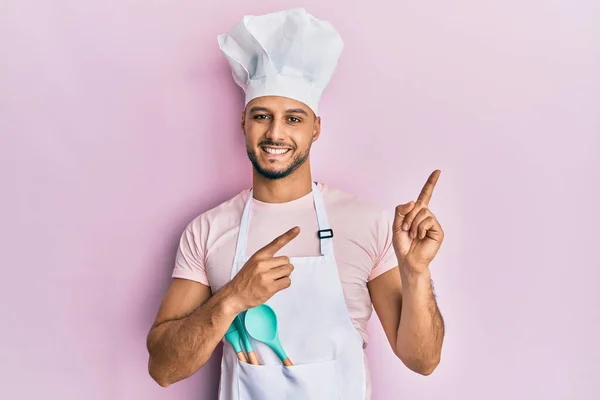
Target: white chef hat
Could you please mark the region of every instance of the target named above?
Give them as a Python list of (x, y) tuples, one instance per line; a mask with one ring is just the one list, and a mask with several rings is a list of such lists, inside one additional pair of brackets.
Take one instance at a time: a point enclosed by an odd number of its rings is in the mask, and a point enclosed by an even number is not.
[(256, 97), (271, 95), (287, 97), (305, 103), (317, 114), (319, 101), (336, 68), (344, 43), (340, 35), (329, 22), (316, 19), (302, 8), (298, 8), (257, 16), (247, 15), (228, 32), (218, 36), (219, 45), (231, 65), (234, 80), (245, 92), (245, 106)]

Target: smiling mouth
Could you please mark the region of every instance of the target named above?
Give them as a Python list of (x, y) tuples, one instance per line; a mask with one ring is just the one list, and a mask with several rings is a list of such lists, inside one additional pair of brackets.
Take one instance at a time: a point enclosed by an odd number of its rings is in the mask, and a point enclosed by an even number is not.
[(260, 148), (267, 154), (271, 156), (281, 156), (286, 154), (292, 149), (287, 148), (275, 147), (269, 147), (265, 146)]

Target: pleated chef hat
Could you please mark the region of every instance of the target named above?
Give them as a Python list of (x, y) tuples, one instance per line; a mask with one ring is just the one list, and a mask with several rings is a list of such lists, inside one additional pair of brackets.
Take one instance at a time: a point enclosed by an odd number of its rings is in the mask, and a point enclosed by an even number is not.
[(231, 65), (234, 80), (245, 92), (245, 106), (256, 97), (271, 95), (287, 97), (305, 103), (317, 114), (319, 101), (336, 68), (344, 43), (340, 35), (329, 22), (319, 20), (301, 8), (297, 8), (258, 16), (246, 15), (228, 32), (218, 36), (219, 45)]

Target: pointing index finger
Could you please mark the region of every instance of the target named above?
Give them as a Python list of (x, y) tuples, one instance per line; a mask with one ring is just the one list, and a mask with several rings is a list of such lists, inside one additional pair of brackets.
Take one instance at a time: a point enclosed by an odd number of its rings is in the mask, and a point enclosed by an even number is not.
[(300, 233), (300, 228), (296, 226), (278, 237), (262, 248), (255, 254), (260, 257), (271, 258), (282, 248), (287, 244), (293, 240)]
[(427, 206), (432, 196), (433, 190), (436, 184), (441, 173), (441, 170), (434, 170), (429, 177), (422, 189), (417, 200), (417, 203), (421, 203)]

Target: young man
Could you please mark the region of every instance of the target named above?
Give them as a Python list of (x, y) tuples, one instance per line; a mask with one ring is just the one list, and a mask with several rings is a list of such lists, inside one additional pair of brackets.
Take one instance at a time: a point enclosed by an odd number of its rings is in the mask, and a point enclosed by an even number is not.
[[(182, 235), (171, 283), (148, 337), (150, 375), (163, 387), (195, 374), (207, 361), (220, 341), (224, 341), (219, 399), (327, 399), (362, 400), (370, 398), (370, 381), (364, 349), (367, 342), (366, 326), (374, 305), (394, 353), (412, 370), (428, 376), (440, 362), (444, 326), (432, 289), (429, 267), (445, 236), (428, 204), (440, 171), (433, 171), (417, 200), (398, 206), (394, 218), (371, 204), (324, 184), (312, 181), (309, 155), (312, 143), (318, 139), (322, 129), (317, 104), (336, 66), (344, 42), (329, 23), (318, 20), (300, 8), (271, 14), (246, 17), (227, 34), (219, 35), (219, 43), (232, 68), (235, 81), (246, 91), (246, 105), (242, 115), (242, 129), (246, 140), (247, 154), (253, 166), (253, 187), (194, 219)], [(287, 356), (286, 365), (272, 349), (246, 332), (247, 311), (263, 304), (269, 305), (276, 315), (278, 336)], [(238, 334), (250, 337), (248, 342), (223, 340), (230, 327)], [(259, 365), (244, 362), (251, 349), (258, 357)]]

